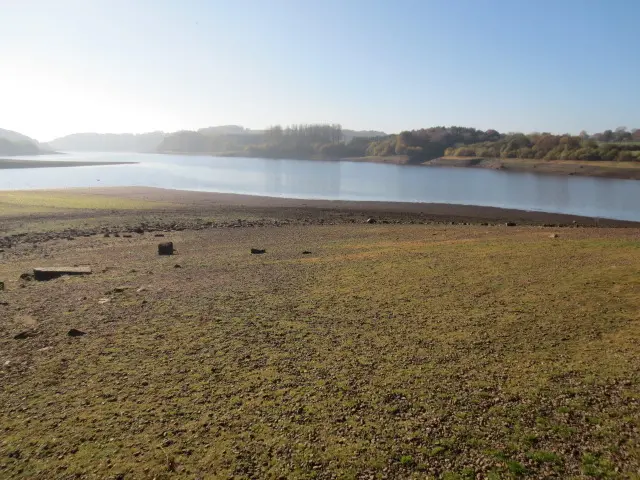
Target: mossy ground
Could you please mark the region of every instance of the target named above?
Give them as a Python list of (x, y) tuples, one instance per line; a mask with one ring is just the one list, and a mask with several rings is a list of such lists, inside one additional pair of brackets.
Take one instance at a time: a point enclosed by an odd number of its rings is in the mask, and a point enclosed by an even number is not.
[[(83, 238), (48, 242), (5, 255), (0, 270), (6, 289), (0, 295), (0, 478), (25, 478), (638, 478), (640, 411), (640, 245), (637, 229), (561, 229), (559, 238), (551, 238), (549, 228), (403, 225), (339, 225), (246, 228), (174, 232), (159, 240), (147, 234), (126, 238)], [(18, 276), (37, 265), (91, 264), (94, 275), (21, 285)], [(161, 240), (174, 240), (179, 255), (158, 258), (155, 246)], [(15, 341), (12, 335), (31, 328), (37, 336)], [(84, 337), (67, 337), (70, 327), (87, 332)], [(250, 255), (250, 247), (267, 248), (265, 255)]]

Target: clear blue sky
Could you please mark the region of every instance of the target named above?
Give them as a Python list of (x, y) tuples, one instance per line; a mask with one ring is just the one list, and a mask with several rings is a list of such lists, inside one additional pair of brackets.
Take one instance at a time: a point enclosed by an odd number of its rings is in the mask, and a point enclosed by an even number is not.
[(212, 125), (238, 124), (257, 129), (274, 123), (339, 122), (346, 128), (383, 130), (389, 132), (439, 125), (460, 125), (505, 131), (593, 132), (623, 126), (640, 128), (640, 0), (408, 0), (404, 1), (348, 0), (183, 0), (0, 0), (0, 127), (16, 130), (43, 141), (78, 131), (112, 132), (191, 129)]

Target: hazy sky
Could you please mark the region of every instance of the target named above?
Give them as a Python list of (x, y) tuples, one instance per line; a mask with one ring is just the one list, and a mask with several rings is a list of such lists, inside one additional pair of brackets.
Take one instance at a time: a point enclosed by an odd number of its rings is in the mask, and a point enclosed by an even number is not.
[(417, 0), (413, 1), (339, 0), (171, 0), (0, 0), (0, 126), (46, 141), (65, 134), (86, 131), (109, 132), (192, 129), (211, 125), (238, 124), (257, 129), (274, 123), (337, 122), (348, 128), (394, 131), (439, 125), (462, 125), (504, 131), (598, 131), (619, 126), (640, 127), (640, 0)]

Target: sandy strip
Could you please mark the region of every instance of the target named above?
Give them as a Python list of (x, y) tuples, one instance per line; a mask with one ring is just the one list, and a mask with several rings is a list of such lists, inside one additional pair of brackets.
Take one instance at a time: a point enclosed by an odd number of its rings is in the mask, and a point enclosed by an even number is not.
[(0, 159), (0, 169), (13, 169), (36, 168), (49, 168), (70, 167), (93, 166), (104, 166), (130, 164), (135, 164), (139, 162), (103, 162), (81, 161), (57, 161), (59, 160), (52, 161), (30, 160), (6, 159)]

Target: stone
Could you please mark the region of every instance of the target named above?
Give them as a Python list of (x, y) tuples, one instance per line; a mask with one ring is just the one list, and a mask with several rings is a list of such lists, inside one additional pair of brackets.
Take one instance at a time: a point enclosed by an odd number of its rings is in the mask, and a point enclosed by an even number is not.
[(123, 286), (117, 286), (119, 287), (115, 287), (111, 292), (112, 293), (123, 293), (129, 287)]
[(21, 332), (14, 336), (13, 338), (17, 340), (23, 340), (29, 338), (37, 336), (37, 332), (33, 330), (27, 330), (22, 332)]
[(306, 250), (301, 253), (304, 255), (308, 255), (313, 253), (310, 251), (306, 251)]
[(5, 286), (4, 282), (0, 282), (0, 291), (4, 291), (5, 290)]
[(174, 246), (172, 242), (164, 242), (166, 243), (162, 243), (158, 244), (158, 254), (161, 255), (173, 255), (174, 251)]
[(110, 238), (110, 234), (108, 233), (106, 233), (102, 236), (105, 238)]
[(175, 266), (174, 264), (174, 268), (178, 269), (182, 268), (182, 266), (178, 264), (176, 264)]
[(165, 235), (161, 233), (157, 233), (159, 234), (156, 234), (153, 236), (158, 237), (164, 237)]
[(507, 222), (506, 221), (505, 226), (509, 227), (516, 226), (516, 223), (512, 222)]
[(251, 248), (251, 254), (262, 254), (266, 253), (266, 250), (264, 249)]
[(556, 233), (554, 233), (550, 235), (550, 238), (557, 238), (560, 236)]
[(143, 228), (142, 227), (138, 227), (134, 229), (133, 232), (139, 234), (144, 234), (145, 232)]
[(67, 275), (87, 275), (92, 273), (91, 267), (86, 266), (82, 266), (80, 267), (39, 267), (33, 269), (33, 277), (38, 281), (45, 281)]
[(71, 337), (77, 337), (86, 335), (86, 333), (77, 329), (73, 328), (69, 330), (67, 335)]
[(372, 217), (371, 217), (366, 220), (367, 225), (368, 224), (373, 224), (377, 223), (376, 219)]
[(19, 276), (20, 280), (26, 281), (30, 281), (34, 279), (34, 275), (31, 273), (24, 273)]
[(119, 238), (120, 236), (120, 234), (116, 232), (115, 234), (114, 232), (114, 237)]
[(123, 234), (122, 237), (125, 238), (132, 238), (132, 235), (130, 234)]

